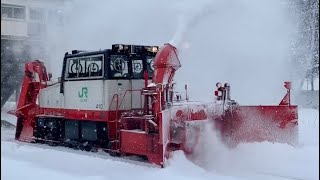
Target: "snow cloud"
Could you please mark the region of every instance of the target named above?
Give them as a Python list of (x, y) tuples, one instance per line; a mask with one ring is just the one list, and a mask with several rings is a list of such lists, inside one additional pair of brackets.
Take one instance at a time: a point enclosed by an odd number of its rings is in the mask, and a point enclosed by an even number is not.
[(49, 70), (53, 71), (54, 76), (60, 76), (63, 54), (74, 49), (93, 50), (110, 48), (112, 43), (126, 43), (150, 45), (161, 45), (170, 42), (178, 46), (182, 67), (177, 73), (176, 82), (183, 88), (185, 83), (189, 84), (190, 99), (208, 101), (212, 99), (216, 81), (229, 82), (232, 88), (232, 97), (242, 104), (275, 104), (279, 102), (286, 91), (282, 85), (283, 81), (289, 80), (289, 57), (291, 21), (287, 13), (288, 9), (285, 1), (271, 0), (201, 0), (197, 1), (179, 0), (165, 0), (159, 1), (153, 0), (127, 1), (123, 0), (111, 1), (97, 0), (93, 1), (77, 0), (65, 5), (65, 12), (66, 22), (63, 28), (50, 28), (48, 33), (49, 63)]

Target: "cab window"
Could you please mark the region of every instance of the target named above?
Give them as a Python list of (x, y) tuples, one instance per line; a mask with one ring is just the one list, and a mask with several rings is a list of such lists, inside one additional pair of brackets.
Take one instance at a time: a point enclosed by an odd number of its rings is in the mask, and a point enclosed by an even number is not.
[(99, 57), (91, 57), (91, 60), (88, 66), (87, 65), (87, 69), (89, 73), (89, 77), (101, 77), (103, 75), (102, 70), (103, 69), (102, 66), (103, 62), (102, 60), (102, 56), (97, 56)]
[(133, 74), (132, 74), (134, 79), (142, 79), (144, 78), (143, 61), (144, 60), (137, 59), (133, 59), (132, 62), (132, 70)]
[(103, 55), (94, 55), (96, 56), (81, 57), (71, 58), (67, 59), (67, 64), (66, 79), (73, 79), (98, 78), (103, 77)]
[(154, 57), (147, 56), (147, 61), (146, 65), (147, 63), (147, 67), (149, 78), (151, 77), (152, 78), (154, 70)]
[(128, 78), (130, 77), (128, 65), (128, 58), (126, 56), (122, 55), (112, 55), (110, 58), (110, 74), (111, 78)]

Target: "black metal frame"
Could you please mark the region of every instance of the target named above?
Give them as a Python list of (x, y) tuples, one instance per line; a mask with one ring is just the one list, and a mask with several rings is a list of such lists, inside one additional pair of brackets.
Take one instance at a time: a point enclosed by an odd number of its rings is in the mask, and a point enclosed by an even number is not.
[[(149, 74), (148, 78), (152, 80), (152, 76), (153, 72), (149, 72), (148, 68), (147, 59), (149, 57), (155, 58), (156, 52), (152, 52), (148, 50), (151, 46), (129, 45), (124, 45), (128, 48), (125, 50), (121, 51), (115, 48), (119, 45), (116, 45), (118, 44), (112, 45), (112, 49), (108, 49), (97, 51), (87, 52), (74, 50), (73, 49), (72, 54), (66, 53), (63, 60), (63, 66), (61, 76), (61, 83), (60, 92), (63, 93), (63, 85), (65, 81), (74, 81), (93, 80), (125, 80), (144, 79), (143, 73), (146, 69), (147, 70)], [(68, 59), (71, 58), (91, 56), (93, 55), (103, 55), (104, 57), (104, 63), (103, 61), (104, 67), (104, 73), (102, 79), (101, 77), (95, 78), (86, 79), (84, 78), (66, 79), (65, 75), (67, 63)], [(129, 76), (127, 77), (113, 77), (111, 74), (110, 63), (111, 59), (109, 58), (113, 55), (124, 56), (128, 59), (128, 70)], [(140, 77), (134, 77), (133, 74), (132, 60), (142, 60), (143, 64), (143, 69), (142, 73)]]

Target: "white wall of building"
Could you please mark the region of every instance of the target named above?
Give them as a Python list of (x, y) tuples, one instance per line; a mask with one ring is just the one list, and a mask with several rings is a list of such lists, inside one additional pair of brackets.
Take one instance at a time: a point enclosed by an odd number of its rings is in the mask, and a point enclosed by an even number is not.
[(46, 31), (46, 26), (50, 21), (50, 24), (62, 25), (63, 23), (62, 15), (63, 11), (62, 11), (64, 4), (67, 0), (1, 0), (1, 34), (3, 39), (7, 36), (28, 37), (39, 37), (43, 36)]

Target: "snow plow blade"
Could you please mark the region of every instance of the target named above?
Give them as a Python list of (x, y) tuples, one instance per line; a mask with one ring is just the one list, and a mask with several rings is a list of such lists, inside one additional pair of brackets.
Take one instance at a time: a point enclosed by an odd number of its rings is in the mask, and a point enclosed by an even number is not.
[(215, 119), (215, 124), (217, 129), (220, 130), (223, 140), (231, 145), (234, 145), (243, 142), (260, 142), (264, 141), (284, 143), (292, 144), (292, 145), (296, 144), (298, 139), (297, 112), (297, 106), (239, 106), (238, 108), (229, 113), (221, 120)]
[[(282, 100), (279, 105), (270, 105), (248, 106), (240, 106), (231, 99), (221, 97), (222, 105), (215, 107), (215, 113), (211, 115), (215, 123), (215, 127), (220, 133), (221, 137), (225, 143), (231, 146), (234, 146), (240, 143), (260, 142), (265, 141), (276, 143), (286, 143), (292, 145), (296, 145), (298, 142), (298, 105), (290, 105), (290, 82), (285, 82), (285, 86), (287, 89), (287, 93)], [(227, 97), (231, 87), (227, 87), (222, 94)], [(223, 109), (221, 114), (217, 113), (217, 108)]]

